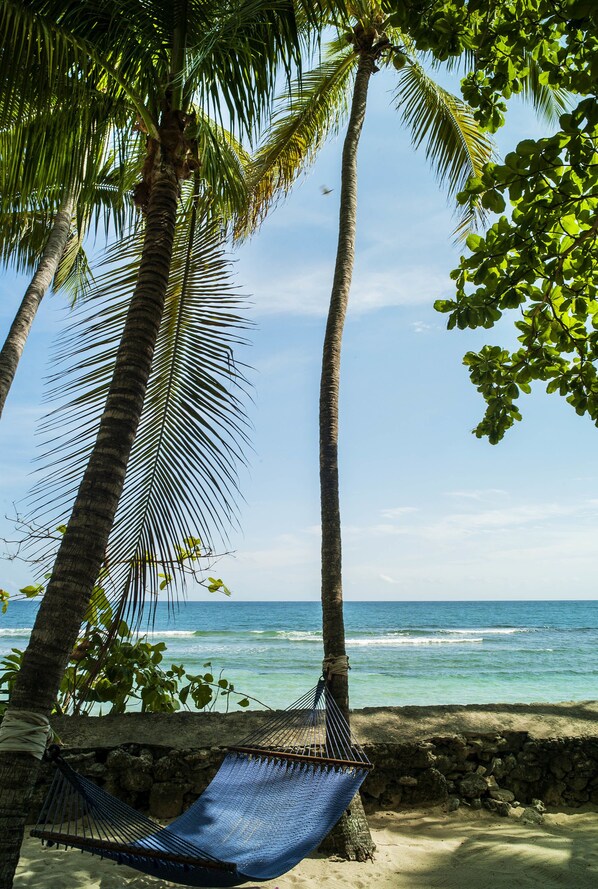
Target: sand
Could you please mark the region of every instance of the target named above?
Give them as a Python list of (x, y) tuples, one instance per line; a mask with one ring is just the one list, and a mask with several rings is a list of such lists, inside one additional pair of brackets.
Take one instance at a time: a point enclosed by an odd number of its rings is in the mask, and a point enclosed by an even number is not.
[[(438, 808), (396, 813), (379, 813), (369, 818), (378, 851), (374, 861), (363, 864), (343, 862), (314, 855), (280, 878), (260, 885), (266, 889), (434, 889), (549, 889), (596, 889), (598, 885), (598, 810), (570, 810), (547, 814), (542, 825), (527, 825), (518, 820), (519, 809), (506, 819), (483, 811), (460, 810), (449, 814)], [(39, 841), (28, 838), (25, 842), (14, 889), (170, 889), (174, 884), (139, 874), (125, 867), (78, 852), (43, 848)]]

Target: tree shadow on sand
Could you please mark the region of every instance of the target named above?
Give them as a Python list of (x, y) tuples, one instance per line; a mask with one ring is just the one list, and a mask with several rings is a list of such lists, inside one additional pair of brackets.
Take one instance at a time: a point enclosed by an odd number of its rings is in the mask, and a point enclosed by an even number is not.
[[(334, 861), (315, 855), (285, 876), (259, 885), (263, 889), (319, 889), (320, 885), (335, 889), (461, 889), (472, 887), (479, 889), (591, 889), (598, 887), (598, 810), (588, 808), (581, 810), (553, 810), (542, 825), (525, 825), (514, 816), (503, 818), (482, 811), (460, 810), (449, 815), (438, 808), (389, 815), (375, 814), (370, 820), (379, 847), (374, 865)], [(29, 840), (26, 848), (27, 862), (19, 870), (14, 889), (172, 889), (176, 885), (83, 853), (45, 848)], [(248, 884), (243, 889), (259, 889)]]
[[(539, 889), (594, 889), (598, 884), (598, 811), (563, 810), (548, 815), (543, 825), (526, 825), (514, 816), (503, 818), (483, 812), (458, 812), (448, 815), (435, 808), (426, 813), (419, 812), (396, 819), (372, 818), (372, 826), (384, 826), (392, 844), (397, 843), (392, 857), (401, 862), (399, 866), (404, 885), (412, 889), (461, 889), (470, 885), (487, 889), (510, 889), (514, 886)], [(425, 856), (422, 848), (426, 844)]]

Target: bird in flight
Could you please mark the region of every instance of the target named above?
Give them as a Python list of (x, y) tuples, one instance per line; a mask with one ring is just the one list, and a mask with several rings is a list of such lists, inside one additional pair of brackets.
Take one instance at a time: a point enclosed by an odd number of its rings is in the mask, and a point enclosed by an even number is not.
[(325, 185), (321, 185), (320, 189), (323, 195), (328, 195), (332, 193), (333, 189), (329, 188)]

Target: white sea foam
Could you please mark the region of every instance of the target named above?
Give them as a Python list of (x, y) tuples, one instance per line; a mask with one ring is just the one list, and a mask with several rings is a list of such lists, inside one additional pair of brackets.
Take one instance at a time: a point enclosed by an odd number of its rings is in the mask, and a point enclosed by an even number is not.
[(0, 637), (25, 637), (29, 636), (32, 631), (32, 627), (25, 628), (10, 628), (0, 629)]
[(478, 634), (489, 635), (510, 635), (518, 633), (532, 632), (532, 628), (476, 628), (460, 629), (441, 629), (437, 632), (448, 634), (462, 634), (464, 635), (471, 634), (480, 635)]
[(347, 639), (346, 645), (367, 647), (374, 646), (385, 646), (389, 647), (404, 646), (422, 646), (455, 644), (460, 645), (476, 643), (475, 644), (483, 643), (484, 639), (480, 637), (458, 638), (422, 637), (398, 636), (394, 635), (390, 636), (365, 639), (361, 638), (351, 639)]
[[(385, 646), (389, 647), (400, 646), (458, 644), (482, 643), (484, 639), (478, 636), (472, 637), (459, 636), (455, 638), (450, 638), (446, 636), (418, 636), (412, 635), (407, 631), (401, 632), (391, 632), (381, 635), (366, 637), (348, 638), (345, 644), (364, 647)], [(274, 631), (273, 639), (283, 639), (290, 642), (305, 643), (316, 643), (321, 644), (322, 636), (321, 632), (307, 631)], [(261, 633), (269, 631), (250, 631), (253, 633), (257, 632)]]
[(167, 638), (192, 637), (196, 635), (195, 630), (165, 630), (147, 631), (145, 632), (140, 630), (135, 634), (138, 636), (146, 636), (150, 638), (166, 639)]
[(304, 642), (312, 642), (321, 643), (322, 639), (322, 635), (321, 632), (304, 631), (281, 631), (276, 634), (276, 637), (288, 639), (289, 641)]

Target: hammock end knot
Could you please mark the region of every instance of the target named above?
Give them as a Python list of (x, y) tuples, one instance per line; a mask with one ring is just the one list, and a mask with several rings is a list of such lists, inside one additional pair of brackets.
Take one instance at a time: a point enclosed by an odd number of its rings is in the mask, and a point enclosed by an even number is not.
[(322, 664), (322, 668), (323, 678), (328, 682), (334, 675), (347, 675), (350, 668), (348, 655), (333, 656), (335, 655), (325, 657)]
[(53, 733), (50, 727), (48, 718), (40, 712), (17, 709), (8, 709), (4, 714), (0, 728), (0, 751), (7, 751), (30, 754), (39, 760), (43, 758), (47, 745), (53, 738)]

